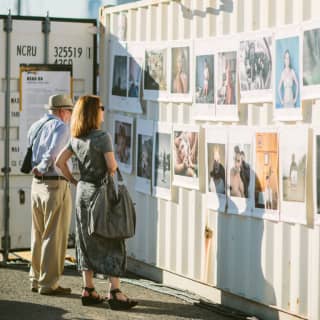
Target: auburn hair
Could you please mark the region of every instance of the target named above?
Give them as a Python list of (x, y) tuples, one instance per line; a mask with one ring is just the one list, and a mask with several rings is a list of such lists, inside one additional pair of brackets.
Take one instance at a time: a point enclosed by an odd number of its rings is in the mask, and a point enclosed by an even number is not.
[(84, 95), (79, 98), (76, 103), (72, 113), (71, 122), (71, 137), (79, 137), (86, 136), (91, 130), (95, 129), (99, 129), (100, 124), (99, 119), (100, 97), (93, 95)]

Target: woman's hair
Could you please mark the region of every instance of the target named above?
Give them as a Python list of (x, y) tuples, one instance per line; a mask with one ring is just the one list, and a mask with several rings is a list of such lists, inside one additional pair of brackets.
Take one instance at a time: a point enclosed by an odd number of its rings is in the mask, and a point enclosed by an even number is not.
[(177, 62), (180, 58), (181, 67), (182, 65), (182, 69), (185, 73), (187, 70), (187, 53), (185, 48), (179, 48), (177, 52), (176, 60)]
[(120, 124), (119, 129), (119, 136), (121, 136), (125, 138), (126, 138), (126, 130), (124, 126)]
[(100, 97), (93, 95), (86, 95), (80, 97), (77, 101), (75, 105), (71, 119), (71, 137), (77, 137), (86, 136), (90, 131), (94, 129), (98, 129), (100, 124), (99, 121), (99, 117)]
[[(285, 59), (285, 55), (288, 54), (289, 58), (289, 68), (291, 69), (292, 68), (291, 63), (291, 57), (290, 53), (288, 49), (286, 49), (283, 56)], [(285, 64), (284, 62), (284, 66), (285, 68)]]

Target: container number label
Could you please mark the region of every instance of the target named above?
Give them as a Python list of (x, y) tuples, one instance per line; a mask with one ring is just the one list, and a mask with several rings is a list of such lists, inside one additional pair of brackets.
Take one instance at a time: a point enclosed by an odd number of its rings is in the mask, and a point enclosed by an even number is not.
[(53, 49), (54, 49), (54, 53), (53, 55), (55, 59), (54, 63), (57, 64), (72, 64), (72, 59), (78, 59), (82, 57), (85, 57), (89, 59), (91, 58), (91, 48), (89, 47), (85, 48), (85, 49), (81, 47), (63, 46), (54, 46)]

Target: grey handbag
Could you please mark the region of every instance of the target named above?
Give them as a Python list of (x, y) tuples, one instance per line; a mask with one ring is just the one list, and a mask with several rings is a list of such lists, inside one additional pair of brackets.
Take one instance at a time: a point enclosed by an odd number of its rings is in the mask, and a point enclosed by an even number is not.
[(136, 224), (136, 214), (134, 204), (125, 184), (119, 169), (117, 169), (116, 175), (116, 179), (109, 175), (104, 181), (94, 194), (90, 202), (88, 221), (88, 231), (89, 235), (94, 235), (109, 239), (126, 239), (134, 236)]

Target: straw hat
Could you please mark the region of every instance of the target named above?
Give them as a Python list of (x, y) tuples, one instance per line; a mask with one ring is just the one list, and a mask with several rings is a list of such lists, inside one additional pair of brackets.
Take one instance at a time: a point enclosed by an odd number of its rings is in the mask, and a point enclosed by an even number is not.
[(63, 94), (59, 94), (55, 95), (51, 95), (49, 98), (48, 106), (47, 104), (46, 107), (49, 110), (68, 109), (73, 109), (73, 104), (71, 99), (69, 95)]

